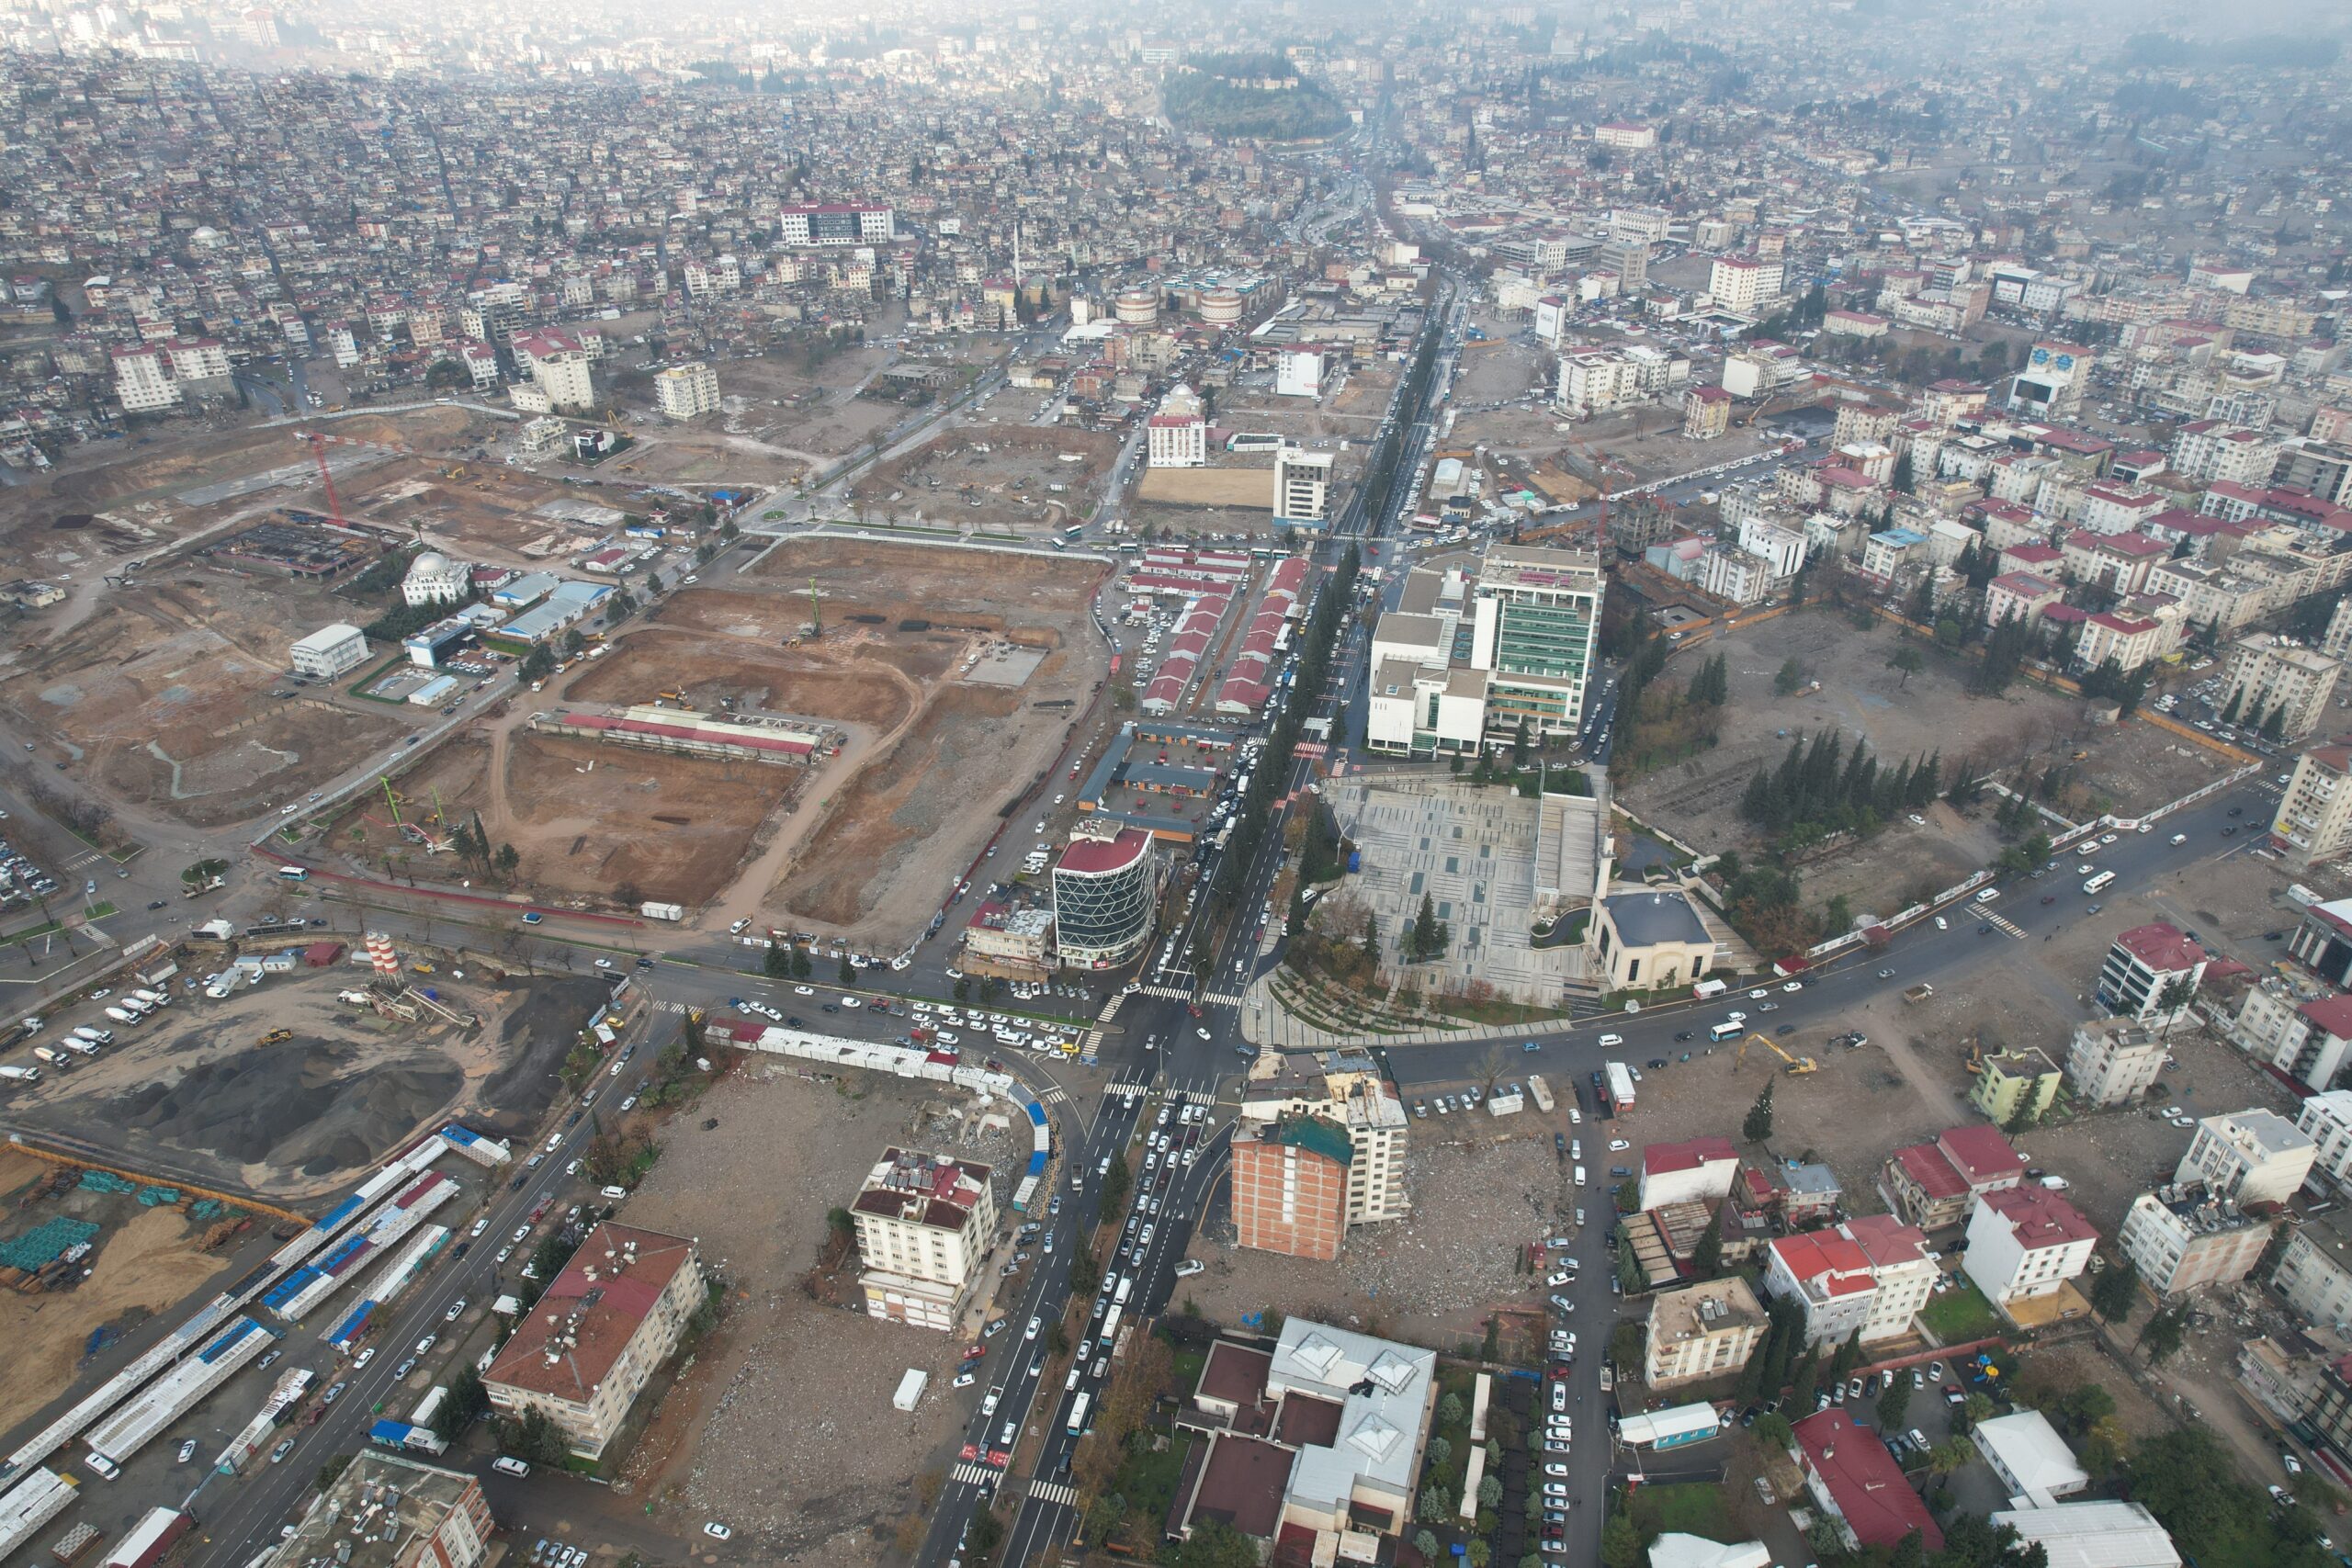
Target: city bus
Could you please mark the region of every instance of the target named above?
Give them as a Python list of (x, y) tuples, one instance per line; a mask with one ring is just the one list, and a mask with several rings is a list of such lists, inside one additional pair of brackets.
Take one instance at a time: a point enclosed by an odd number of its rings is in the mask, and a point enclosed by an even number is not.
[(1075, 1437), (1082, 1436), (1086, 1430), (1091, 1400), (1091, 1394), (1082, 1393), (1075, 1397), (1066, 1429), (1069, 1436)]
[(1709, 1042), (1719, 1043), (1739, 1037), (1745, 1032), (1745, 1024), (1735, 1021), (1726, 1021), (1712, 1026), (1709, 1031)]
[(1075, 544), (1082, 536), (1085, 526), (1081, 524), (1065, 527), (1060, 531), (1059, 537), (1067, 543)]
[(1114, 1304), (1107, 1314), (1099, 1339), (1102, 1350), (1106, 1353), (1114, 1349), (1117, 1331), (1124, 1309)]
[(296, 882), (307, 881), (310, 874), (306, 868), (290, 865), (281, 865), (277, 874), (282, 880)]
[(2082, 891), (2086, 895), (2096, 895), (2113, 884), (2117, 874), (2111, 871), (2101, 871), (2082, 882)]

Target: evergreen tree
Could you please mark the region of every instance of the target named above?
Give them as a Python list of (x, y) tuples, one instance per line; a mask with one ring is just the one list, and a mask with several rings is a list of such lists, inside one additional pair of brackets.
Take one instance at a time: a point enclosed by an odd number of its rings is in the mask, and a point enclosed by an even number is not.
[(1745, 1139), (1752, 1143), (1764, 1143), (1773, 1135), (1773, 1086), (1769, 1080), (1749, 1109), (1743, 1122), (1742, 1133)]
[(2222, 725), (2233, 725), (2240, 715), (2244, 693), (2243, 688), (2233, 690), (2227, 702), (2219, 716), (2218, 722)]

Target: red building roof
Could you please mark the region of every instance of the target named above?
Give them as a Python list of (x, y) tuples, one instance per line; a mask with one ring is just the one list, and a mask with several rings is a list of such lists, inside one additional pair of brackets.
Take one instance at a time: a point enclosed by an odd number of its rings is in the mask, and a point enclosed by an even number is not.
[(1097, 874), (1119, 870), (1133, 864), (1148, 850), (1150, 835), (1137, 829), (1124, 829), (1112, 840), (1083, 838), (1073, 840), (1062, 856), (1058, 869), (1079, 874)]
[(2027, 1164), (1998, 1129), (1986, 1123), (1951, 1128), (1939, 1136), (1937, 1145), (1973, 1190), (1981, 1190), (1990, 1183), (2021, 1179)]
[(1869, 1258), (1854, 1243), (1834, 1231), (1817, 1231), (1774, 1238), (1769, 1245), (1794, 1278), (1801, 1281), (1817, 1281), (1822, 1293), (1834, 1298), (1870, 1292), (1876, 1287), (1869, 1272)]
[(2188, 940), (2181, 931), (2166, 922), (2155, 922), (2126, 930), (2114, 942), (2152, 971), (2162, 974), (2191, 970), (2207, 957), (2200, 945)]
[(1648, 1145), (1644, 1150), (1643, 1166), (1645, 1175), (1657, 1175), (1678, 1171), (1701, 1168), (1712, 1163), (1736, 1162), (1737, 1157), (1734, 1145), (1727, 1139), (1715, 1136), (1695, 1138), (1683, 1143)]
[(1893, 1548), (1916, 1529), (1930, 1553), (1942, 1551), (1942, 1533), (1899, 1467), (1872, 1432), (1858, 1424), (1843, 1409), (1833, 1408), (1797, 1422), (1793, 1429), (1809, 1471), (1817, 1477), (1863, 1547)]
[(2018, 1245), (2027, 1251), (2061, 1247), (2085, 1240), (2096, 1240), (2098, 1233), (2062, 1194), (2038, 1186), (2022, 1186), (1980, 1194), (1980, 1201), (2008, 1224)]

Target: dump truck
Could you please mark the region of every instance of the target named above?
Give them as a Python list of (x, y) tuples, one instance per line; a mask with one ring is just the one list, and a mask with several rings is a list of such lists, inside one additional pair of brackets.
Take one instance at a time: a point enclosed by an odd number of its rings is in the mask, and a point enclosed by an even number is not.
[(1903, 999), (1905, 1004), (1917, 1004), (1934, 996), (1934, 987), (1928, 984), (1923, 983), (1910, 987), (1904, 991)]

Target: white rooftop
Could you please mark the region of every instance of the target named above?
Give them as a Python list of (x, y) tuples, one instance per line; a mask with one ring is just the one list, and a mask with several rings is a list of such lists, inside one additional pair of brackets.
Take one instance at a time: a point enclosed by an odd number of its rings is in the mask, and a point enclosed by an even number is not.
[(1302, 1447), (1294, 1466), (1288, 1491), (1303, 1501), (1343, 1511), (1360, 1476), (1409, 1495), (1424, 1416), (1430, 1401), (1436, 1353), (1295, 1317), (1285, 1322), (1267, 1375), (1268, 1394), (1295, 1391), (1339, 1403), (1342, 1409), (1334, 1447)]
[(2016, 1481), (2022, 1497), (2039, 1506), (2050, 1506), (2058, 1495), (2082, 1488), (2090, 1479), (2069, 1447), (2041, 1412), (2030, 1409), (1979, 1423), (1972, 1432), (1977, 1445)]
[(1669, 1532), (1660, 1535), (1649, 1549), (1650, 1568), (1770, 1568), (1771, 1553), (1759, 1540), (1729, 1545), (1693, 1535)]
[(2031, 1509), (1996, 1512), (1989, 1516), (1993, 1526), (2010, 1525), (2025, 1542), (2041, 1544), (2050, 1568), (2179, 1568), (2183, 1561), (2166, 1531), (2140, 1503), (2112, 1501), (2085, 1501)]

